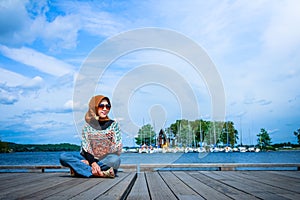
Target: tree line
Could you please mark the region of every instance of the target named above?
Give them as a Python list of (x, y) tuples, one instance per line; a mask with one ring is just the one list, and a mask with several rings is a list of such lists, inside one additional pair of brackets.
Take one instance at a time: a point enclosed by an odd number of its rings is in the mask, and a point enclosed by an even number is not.
[(19, 144), (8, 142), (4, 142), (0, 140), (0, 151), (1, 153), (18, 152), (40, 152), (59, 151), (78, 151), (80, 150), (80, 146), (73, 144), (66, 143), (56, 144)]
[[(193, 121), (183, 119), (181, 120), (177, 120), (163, 131), (165, 139), (169, 142), (170, 146), (187, 147), (198, 147), (204, 145), (214, 145), (229, 146), (233, 147), (238, 145), (237, 142), (239, 139), (239, 134), (235, 127), (233, 122), (231, 121), (222, 122), (218, 121), (207, 121), (202, 119)], [(158, 137), (153, 128), (154, 127), (149, 124), (144, 125), (138, 130), (137, 137), (135, 137), (135, 143), (138, 145), (157, 146)], [(273, 149), (272, 144), (271, 138), (269, 134), (263, 127), (257, 135), (256, 145), (262, 149)], [(298, 142), (300, 145), (300, 129), (299, 129), (293, 133), (298, 138)], [(242, 142), (240, 145), (243, 146)]]

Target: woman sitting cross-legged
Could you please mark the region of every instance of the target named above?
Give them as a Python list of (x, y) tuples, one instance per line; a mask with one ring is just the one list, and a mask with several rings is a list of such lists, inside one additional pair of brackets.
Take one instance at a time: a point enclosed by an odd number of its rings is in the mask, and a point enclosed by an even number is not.
[(71, 175), (81, 177), (105, 177), (114, 178), (116, 175), (121, 162), (120, 157), (122, 149), (121, 135), (118, 122), (112, 120), (107, 116), (111, 108), (111, 104), (109, 98), (101, 95), (98, 95), (91, 98), (89, 104), (89, 109), (85, 116), (86, 123), (83, 128), (82, 133), (81, 151), (79, 156), (71, 153), (63, 153), (60, 157), (60, 162), (62, 165), (70, 168)]

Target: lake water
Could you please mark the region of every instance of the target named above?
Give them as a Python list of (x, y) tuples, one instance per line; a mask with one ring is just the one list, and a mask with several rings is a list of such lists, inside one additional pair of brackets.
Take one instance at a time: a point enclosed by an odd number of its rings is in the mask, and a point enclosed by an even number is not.
[[(138, 164), (161, 163), (165, 164), (176, 163), (300, 163), (300, 151), (278, 151), (274, 152), (249, 152), (239, 153), (241, 152), (226, 153), (222, 152), (218, 153), (154, 153), (150, 154), (142, 153), (125, 153), (121, 154), (121, 160), (123, 164)], [(60, 165), (59, 160), (59, 155), (63, 152), (17, 152), (15, 153), (0, 154), (0, 165)], [(79, 152), (70, 152), (76, 154)]]

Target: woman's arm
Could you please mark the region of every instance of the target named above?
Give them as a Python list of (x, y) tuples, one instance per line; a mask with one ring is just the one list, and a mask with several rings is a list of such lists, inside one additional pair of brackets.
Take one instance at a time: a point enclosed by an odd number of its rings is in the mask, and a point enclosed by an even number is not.
[(97, 162), (92, 154), (87, 151), (91, 149), (90, 143), (88, 139), (88, 132), (87, 128), (88, 130), (88, 125), (85, 125), (82, 131), (82, 135), (81, 148), (81, 154), (89, 163), (90, 166), (93, 162)]
[(122, 151), (122, 137), (120, 129), (119, 123), (115, 121), (112, 126), (112, 130), (113, 130), (115, 134), (115, 138), (116, 152), (119, 156), (120, 155)]
[(82, 148), (81, 150), (81, 154), (89, 163), (89, 165), (92, 165), (93, 162), (97, 162), (98, 160), (95, 159), (93, 155), (87, 152)]

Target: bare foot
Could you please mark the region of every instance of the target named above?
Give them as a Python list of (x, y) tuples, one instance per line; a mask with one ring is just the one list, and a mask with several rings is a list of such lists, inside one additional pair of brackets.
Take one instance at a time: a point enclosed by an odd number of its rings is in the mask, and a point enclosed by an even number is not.
[(101, 174), (96, 177), (109, 178), (114, 178), (115, 176), (113, 168), (111, 166), (111, 168), (105, 171), (101, 171), (100, 173)]
[(103, 177), (108, 178), (114, 178), (115, 176), (113, 168), (111, 166), (111, 168), (105, 171), (102, 171), (103, 175)]

